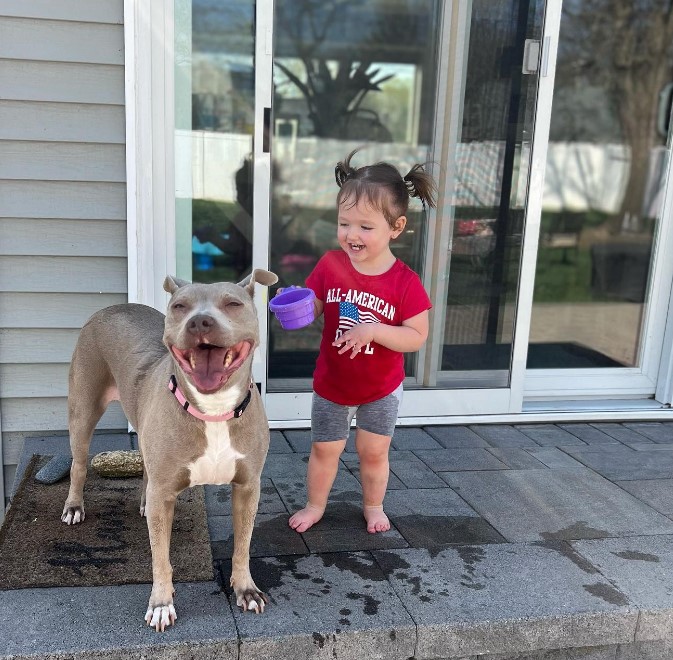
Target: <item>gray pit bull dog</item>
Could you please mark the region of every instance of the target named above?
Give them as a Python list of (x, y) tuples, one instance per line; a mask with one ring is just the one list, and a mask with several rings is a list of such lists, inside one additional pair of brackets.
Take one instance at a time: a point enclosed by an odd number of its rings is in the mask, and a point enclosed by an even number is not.
[(145, 621), (159, 632), (175, 622), (174, 594), (169, 549), (175, 503), (178, 494), (188, 486), (232, 483), (232, 507), (234, 535), (231, 582), (239, 607), (261, 613), (268, 599), (256, 586), (249, 571), (249, 549), (260, 493), (260, 477), (269, 445), (269, 425), (257, 389), (252, 382), (252, 357), (259, 340), (258, 320), (253, 302), (255, 283), (269, 286), (277, 282), (277, 275), (258, 268), (241, 283), (193, 284), (168, 276), (163, 288), (171, 294), (166, 317), (151, 307), (135, 304), (116, 305), (95, 313), (82, 329), (72, 359), (69, 384), (69, 426), (73, 458), (70, 488), (61, 519), (70, 526), (85, 520), (83, 493), (91, 434), (110, 401), (119, 400), (126, 415), (137, 432), (145, 471), (139, 512), (147, 518), (152, 557), (153, 584)]

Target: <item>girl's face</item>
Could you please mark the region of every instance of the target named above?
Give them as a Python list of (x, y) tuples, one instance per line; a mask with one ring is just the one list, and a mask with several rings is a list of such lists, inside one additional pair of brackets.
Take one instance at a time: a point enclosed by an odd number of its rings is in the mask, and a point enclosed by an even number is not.
[(400, 235), (406, 223), (406, 217), (402, 216), (396, 220), (395, 229), (391, 228), (382, 212), (367, 204), (364, 200), (360, 200), (357, 205), (351, 206), (341, 204), (338, 208), (338, 228), (337, 237), (341, 247), (349, 257), (354, 268), (363, 274), (374, 275), (385, 273), (394, 263), (395, 259), (389, 247), (390, 240)]

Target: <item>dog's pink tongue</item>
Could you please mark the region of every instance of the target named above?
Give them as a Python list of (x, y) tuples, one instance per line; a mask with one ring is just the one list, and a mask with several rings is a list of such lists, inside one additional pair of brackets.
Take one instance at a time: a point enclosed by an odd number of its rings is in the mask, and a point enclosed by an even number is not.
[(215, 348), (211, 349), (203, 349), (195, 351), (193, 355), (195, 363), (192, 374), (192, 377), (197, 388), (203, 391), (208, 391), (216, 389), (220, 386), (224, 369), (223, 365), (226, 349), (222, 348)]

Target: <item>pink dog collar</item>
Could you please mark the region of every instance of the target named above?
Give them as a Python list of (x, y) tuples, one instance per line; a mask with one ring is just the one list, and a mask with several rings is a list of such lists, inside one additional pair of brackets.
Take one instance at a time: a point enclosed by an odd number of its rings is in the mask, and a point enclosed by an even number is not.
[(169, 379), (168, 388), (174, 395), (184, 410), (193, 416), (201, 420), (214, 422), (227, 421), (233, 418), (240, 418), (251, 400), (251, 391), (254, 384), (251, 382), (246, 396), (242, 403), (232, 411), (216, 415), (208, 415), (203, 413), (189, 403), (184, 395), (178, 386), (176, 378), (173, 374)]

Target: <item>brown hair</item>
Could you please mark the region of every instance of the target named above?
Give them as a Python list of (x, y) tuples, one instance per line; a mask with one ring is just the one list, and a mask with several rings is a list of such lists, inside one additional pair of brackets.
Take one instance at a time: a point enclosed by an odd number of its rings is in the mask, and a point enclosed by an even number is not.
[(349, 163), (358, 150), (353, 150), (343, 162), (336, 163), (335, 178), (340, 190), (337, 196), (337, 205), (348, 204), (348, 209), (363, 199), (383, 214), (390, 226), (394, 229), (396, 220), (407, 213), (410, 197), (418, 197), (424, 206), (435, 207), (437, 187), (433, 177), (425, 172), (423, 164), (415, 164), (403, 178), (396, 167), (386, 162), (355, 168)]

